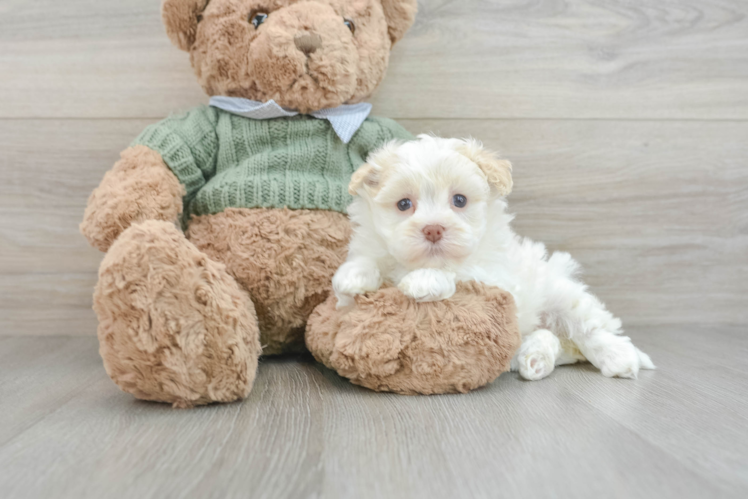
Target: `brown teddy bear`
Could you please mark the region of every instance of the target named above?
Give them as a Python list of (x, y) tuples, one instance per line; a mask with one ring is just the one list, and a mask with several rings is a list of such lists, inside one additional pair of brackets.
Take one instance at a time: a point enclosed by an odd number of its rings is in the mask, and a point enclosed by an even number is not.
[(317, 360), (357, 384), (374, 390), (410, 394), (464, 393), (490, 383), (509, 368), (511, 359), (521, 343), (514, 300), (510, 294), (497, 288), (477, 283), (457, 283), (456, 293), (448, 300), (420, 303), (408, 298), (395, 287), (387, 286), (376, 292), (357, 297), (354, 309), (341, 311), (336, 309), (337, 298), (333, 295), (315, 310), (309, 320), (306, 335), (307, 346)]
[[(147, 128), (122, 155), (90, 197), (80, 229), (93, 246), (107, 253), (101, 265), (93, 303), (99, 319), (100, 350), (108, 374), (122, 389), (142, 399), (169, 402), (180, 407), (242, 399), (252, 390), (259, 354), (276, 354), (304, 349), (305, 326), (312, 312), (328, 298), (332, 275), (345, 259), (350, 231), (346, 213), (350, 177), (372, 150), (393, 139), (410, 139), (411, 135), (393, 121), (369, 116), (370, 105), (364, 103), (384, 77), (392, 47), (414, 22), (417, 0), (163, 0), (162, 11), (166, 31), (175, 45), (189, 53), (196, 76), (212, 102)], [(511, 325), (511, 320), (472, 309), (485, 320)], [(487, 383), (483, 376), (480, 384), (456, 384), (455, 391)], [(493, 378), (507, 367), (490, 368)]]

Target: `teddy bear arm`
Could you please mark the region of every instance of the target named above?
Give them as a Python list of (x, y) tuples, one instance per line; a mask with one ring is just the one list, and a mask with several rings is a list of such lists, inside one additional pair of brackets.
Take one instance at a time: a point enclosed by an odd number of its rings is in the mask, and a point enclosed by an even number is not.
[(431, 302), (419, 302), (404, 295), (396, 288), (387, 286), (375, 292), (357, 297), (355, 309), (337, 310), (335, 297), (330, 297), (313, 311), (306, 328), (306, 344), (316, 359), (355, 383), (374, 390), (411, 394), (431, 394), (465, 392), (485, 385), (510, 368), (510, 362), (521, 343), (514, 300), (508, 292), (476, 282), (459, 282), (455, 294), (447, 300)]
[(93, 247), (106, 252), (120, 233), (135, 223), (147, 220), (158, 220), (177, 223), (182, 212), (185, 189), (163, 160), (160, 154), (145, 146), (141, 145), (129, 148), (121, 153), (121, 159), (105, 175), (100, 184), (90, 196), (80, 228), (81, 232)]

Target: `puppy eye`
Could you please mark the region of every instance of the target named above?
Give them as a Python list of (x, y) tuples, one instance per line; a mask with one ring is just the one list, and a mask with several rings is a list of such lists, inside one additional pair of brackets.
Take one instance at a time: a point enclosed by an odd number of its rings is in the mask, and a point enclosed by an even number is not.
[(398, 209), (403, 212), (409, 210), (413, 205), (411, 200), (409, 199), (401, 199), (397, 204)]
[(252, 25), (256, 28), (257, 28), (262, 24), (265, 22), (268, 17), (268, 14), (260, 12), (256, 13), (254, 13), (250, 15), (250, 21)]
[(467, 198), (464, 195), (458, 194), (453, 196), (453, 205), (458, 208), (462, 208), (466, 206), (467, 202)]
[(356, 28), (354, 22), (351, 20), (346, 18), (345, 20), (344, 18), (344, 23), (349, 29), (353, 34), (355, 34)]

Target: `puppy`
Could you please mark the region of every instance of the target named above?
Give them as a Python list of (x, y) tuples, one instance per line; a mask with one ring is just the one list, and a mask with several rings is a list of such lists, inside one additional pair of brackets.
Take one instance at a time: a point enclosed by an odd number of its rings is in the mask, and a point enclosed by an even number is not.
[(512, 361), (512, 367), (528, 380), (538, 380), (550, 375), (555, 366), (588, 360), (606, 376), (636, 378), (639, 369), (655, 369), (649, 357), (634, 346), (629, 338), (621, 335), (621, 324), (577, 277), (579, 266), (568, 253), (556, 252), (549, 256), (544, 245), (516, 235), (510, 227), (513, 216), (507, 214), (505, 197), (512, 190), (511, 163), (482, 148), (477, 141), (438, 138), (422, 134), (416, 141), (401, 144), (393, 142), (372, 154), (367, 163), (355, 172), (349, 190), (356, 197), (348, 210), (354, 230), (347, 259), (334, 276), (333, 285), (339, 308), (351, 306), (354, 296), (379, 289), (383, 282), (395, 284), (406, 295), (419, 301), (437, 301), (452, 297), (457, 281), (477, 281), (502, 288), (512, 294), (516, 302), (523, 343)]

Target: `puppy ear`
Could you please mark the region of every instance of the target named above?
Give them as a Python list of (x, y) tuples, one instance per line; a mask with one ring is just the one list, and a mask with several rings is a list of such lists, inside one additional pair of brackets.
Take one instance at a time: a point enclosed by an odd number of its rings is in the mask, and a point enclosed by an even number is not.
[(499, 196), (506, 196), (511, 193), (513, 187), (512, 172), (512, 164), (507, 160), (499, 158), (497, 154), (484, 148), (478, 140), (470, 139), (460, 142), (456, 149), (461, 154), (477, 164), (480, 169), (486, 176), (489, 184), (498, 192)]
[(361, 188), (366, 187), (372, 189), (376, 189), (379, 185), (379, 179), (378, 170), (376, 166), (367, 163), (363, 165), (355, 171), (351, 179), (348, 190), (351, 195), (355, 196)]
[(198, 23), (203, 12), (208, 4), (209, 0), (163, 0), (162, 5), (162, 19), (166, 29), (167, 34), (174, 45), (185, 51), (189, 51), (195, 41)]
[(356, 195), (361, 188), (365, 188), (369, 194), (374, 194), (380, 189), (385, 179), (386, 173), (399, 159), (397, 151), (401, 144), (398, 140), (394, 140), (385, 144), (370, 154), (367, 159), (367, 163), (358, 168), (353, 175), (349, 187), (349, 194)]
[(382, 5), (388, 26), (389, 35), (393, 45), (403, 37), (408, 30), (414, 23), (418, 8), (417, 0), (381, 0)]

